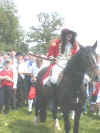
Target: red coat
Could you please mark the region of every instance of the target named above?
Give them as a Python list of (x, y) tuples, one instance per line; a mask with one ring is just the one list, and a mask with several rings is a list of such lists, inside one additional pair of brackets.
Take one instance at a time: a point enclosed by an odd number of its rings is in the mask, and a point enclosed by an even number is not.
[(51, 57), (49, 56), (57, 57), (59, 53), (59, 45), (61, 41), (62, 40), (58, 38), (58, 39), (53, 40), (48, 51), (48, 55), (46, 56)]
[[(13, 81), (13, 72), (11, 70), (7, 70), (5, 69), (0, 72), (0, 76), (9, 76)], [(1, 83), (2, 88), (4, 86), (8, 86), (13, 87), (13, 83), (10, 81), (6, 80), (2, 80)]]

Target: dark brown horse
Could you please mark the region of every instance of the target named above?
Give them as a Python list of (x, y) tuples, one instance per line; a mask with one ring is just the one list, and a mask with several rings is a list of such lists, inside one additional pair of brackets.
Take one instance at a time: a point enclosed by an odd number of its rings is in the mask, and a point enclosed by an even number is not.
[(41, 79), (44, 74), (47, 70), (47, 68), (41, 71), (38, 76), (37, 93), (39, 109), (40, 120), (43, 121), (45, 121), (46, 117), (46, 108), (48, 104), (49, 99), (53, 99), (55, 108), (54, 110), (54, 114), (56, 114), (57, 109), (56, 111), (57, 106), (60, 106), (61, 110), (63, 113), (64, 117), (64, 121), (65, 129), (66, 133), (69, 133), (70, 129), (69, 115), (70, 111), (75, 110), (74, 129), (73, 133), (78, 133), (79, 123), (80, 117), (86, 94), (86, 90), (85, 89), (82, 85), (84, 76), (85, 73), (89, 73), (89, 76), (93, 79), (97, 75), (96, 70), (96, 55), (95, 50), (97, 45), (97, 41), (93, 46), (83, 47), (81, 47), (77, 54), (70, 59), (65, 69), (64, 68), (63, 76), (62, 80), (59, 86), (59, 87), (52, 86), (51, 88), (41, 86)]

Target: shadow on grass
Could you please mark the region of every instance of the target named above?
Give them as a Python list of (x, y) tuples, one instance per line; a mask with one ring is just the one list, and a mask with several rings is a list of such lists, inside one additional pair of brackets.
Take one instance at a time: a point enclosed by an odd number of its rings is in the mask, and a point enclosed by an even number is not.
[(100, 128), (99, 128), (93, 127), (95, 128), (91, 127), (88, 128), (84, 127), (80, 127), (79, 132), (80, 133), (100, 133)]
[(9, 125), (9, 129), (11, 130), (11, 133), (54, 133), (53, 129), (54, 131), (54, 129), (50, 127), (46, 127), (46, 125), (44, 124), (40, 124), (35, 126), (32, 122), (33, 121), (25, 120), (17, 120), (16, 122), (12, 123)]
[(94, 120), (100, 120), (100, 117), (96, 114), (97, 115), (92, 115), (94, 114), (90, 112), (89, 114), (88, 112), (88, 117), (93, 119)]
[(92, 129), (87, 130), (91, 133), (100, 133), (100, 129), (94, 129), (96, 128)]

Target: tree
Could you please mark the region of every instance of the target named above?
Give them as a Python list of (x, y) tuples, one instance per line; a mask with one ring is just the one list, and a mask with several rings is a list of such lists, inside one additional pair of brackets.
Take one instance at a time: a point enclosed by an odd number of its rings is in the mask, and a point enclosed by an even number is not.
[(43, 13), (43, 12), (39, 14), (38, 13), (37, 17), (39, 24), (37, 27), (33, 26), (30, 28), (30, 32), (28, 34), (28, 39), (27, 41), (32, 43), (32, 42), (36, 44), (38, 44), (32, 49), (38, 51), (39, 53), (39, 49), (41, 53), (45, 53), (47, 50), (50, 42), (53, 37), (58, 36), (59, 31), (63, 25), (63, 18), (62, 18), (58, 15), (59, 14), (55, 12), (53, 13)]
[(9, 0), (1, 0), (0, 3), (0, 45), (2, 45), (2, 47), (0, 49), (3, 50), (7, 50), (7, 51), (11, 49), (12, 48), (16, 49), (16, 50), (20, 47), (17, 45), (21, 45), (23, 41), (24, 37), (24, 35), (21, 27), (20, 26), (19, 21), (17, 15), (17, 10), (15, 5), (13, 1)]

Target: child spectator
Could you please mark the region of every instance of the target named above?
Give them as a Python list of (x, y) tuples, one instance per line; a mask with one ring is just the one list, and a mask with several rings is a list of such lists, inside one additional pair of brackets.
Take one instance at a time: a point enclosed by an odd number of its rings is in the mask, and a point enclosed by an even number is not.
[(9, 107), (11, 103), (12, 98), (11, 100), (13, 93), (12, 95), (13, 81), (13, 73), (11, 69), (11, 61), (10, 60), (6, 60), (5, 63), (5, 67), (0, 73), (0, 79), (2, 80), (1, 83), (1, 87), (4, 91), (4, 98), (5, 112), (7, 114), (9, 110)]
[(24, 61), (23, 56), (21, 53), (18, 53), (17, 56), (18, 64), (17, 68), (18, 74), (17, 86), (16, 95), (17, 100), (16, 104), (17, 108), (21, 107), (25, 105), (25, 100), (26, 94), (24, 82), (26, 70), (26, 65)]

